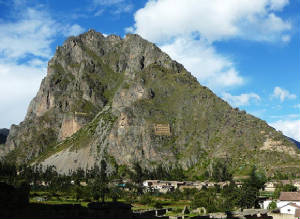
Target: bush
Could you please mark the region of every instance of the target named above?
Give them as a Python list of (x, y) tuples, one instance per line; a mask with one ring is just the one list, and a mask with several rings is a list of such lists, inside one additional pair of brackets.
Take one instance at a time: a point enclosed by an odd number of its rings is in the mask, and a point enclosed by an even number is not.
[(159, 209), (163, 208), (163, 206), (161, 202), (157, 201), (152, 201), (151, 206), (154, 208)]
[(150, 205), (153, 201), (151, 196), (149, 195), (142, 195), (139, 199), (139, 203), (145, 205)]
[(122, 192), (121, 197), (122, 198), (124, 199), (126, 203), (130, 203), (130, 204), (135, 202), (137, 199), (137, 197), (135, 193), (124, 191), (126, 192)]
[(275, 201), (273, 201), (268, 205), (268, 209), (273, 210), (277, 208), (277, 205)]

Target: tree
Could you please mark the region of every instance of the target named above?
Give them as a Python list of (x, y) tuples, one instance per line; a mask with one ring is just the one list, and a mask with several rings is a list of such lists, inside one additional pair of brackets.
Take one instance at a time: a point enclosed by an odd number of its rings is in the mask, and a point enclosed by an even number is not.
[(205, 191), (202, 191), (202, 190), (196, 194), (192, 200), (191, 205), (192, 208), (204, 207), (209, 213), (214, 212), (218, 212), (220, 209), (220, 205), (219, 200), (215, 197), (217, 197), (217, 194), (214, 188), (210, 188)]
[(96, 171), (96, 179), (94, 182), (93, 188), (92, 190), (94, 194), (93, 196), (95, 200), (99, 200), (100, 197), (103, 204), (105, 200), (105, 194), (108, 193), (108, 185), (107, 187), (108, 180), (106, 172), (107, 166), (106, 162), (103, 160), (101, 160), (100, 167), (100, 171), (97, 173)]
[(138, 194), (142, 194), (143, 193), (142, 182), (145, 176), (145, 174), (142, 168), (138, 162), (135, 162), (133, 165), (133, 172), (130, 172), (130, 177), (133, 182), (137, 185), (137, 192)]
[(222, 190), (221, 191), (221, 196), (223, 200), (222, 207), (222, 211), (230, 211), (234, 209), (238, 204), (239, 201), (240, 191), (239, 189), (234, 182), (229, 182), (231, 183), (227, 186), (224, 186)]
[(117, 200), (121, 197), (122, 191), (118, 188), (120, 187), (115, 186), (111, 188), (109, 192), (110, 197), (111, 197), (113, 202), (117, 202)]
[(82, 190), (81, 186), (77, 185), (75, 185), (74, 190), (75, 196), (77, 203), (83, 196), (83, 188)]
[(30, 187), (26, 181), (22, 181), (21, 183), (20, 181), (20, 184), (17, 189), (18, 193), (18, 205), (21, 206), (26, 206), (29, 202)]
[(297, 191), (297, 187), (296, 187), (291, 184), (287, 184), (283, 185), (281, 182), (280, 184), (278, 184), (277, 183), (276, 188), (273, 195), (274, 198), (277, 199), (279, 198), (281, 192), (295, 192)]
[(239, 196), (238, 203), (239, 207), (243, 209), (247, 208), (251, 208), (255, 206), (256, 204), (258, 194), (258, 190), (257, 189), (246, 184), (242, 186), (239, 192)]
[(138, 162), (134, 162), (133, 167), (133, 173), (131, 174), (131, 178), (133, 182), (137, 184), (141, 184), (143, 179), (144, 173), (143, 174), (143, 170), (142, 168)]
[(96, 178), (93, 183), (92, 186), (91, 190), (92, 196), (95, 201), (99, 201), (100, 195), (101, 194), (100, 181), (98, 178)]
[(241, 208), (246, 208), (259, 207), (258, 203), (259, 199), (258, 201), (259, 190), (264, 189), (264, 185), (266, 181), (266, 179), (265, 175), (256, 171), (256, 167), (254, 165), (251, 170), (250, 176), (243, 184), (240, 190), (240, 194), (238, 203)]
[(228, 160), (221, 161), (223, 160), (217, 160), (212, 166), (212, 170), (211, 177), (214, 181), (219, 182), (225, 181), (230, 180), (228, 181), (232, 180), (232, 175), (229, 170), (229, 164)]
[(268, 209), (273, 210), (277, 208), (277, 205), (275, 201), (273, 201), (268, 205)]

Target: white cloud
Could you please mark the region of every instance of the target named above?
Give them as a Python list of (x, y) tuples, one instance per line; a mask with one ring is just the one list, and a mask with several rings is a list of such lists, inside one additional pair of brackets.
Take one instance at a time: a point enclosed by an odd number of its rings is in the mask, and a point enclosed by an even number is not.
[(28, 65), (37, 68), (35, 67), (39, 67), (40, 68), (45, 66), (45, 61), (42, 60), (38, 58), (34, 58), (28, 61)]
[(289, 42), (291, 38), (290, 35), (283, 35), (281, 39), (282, 41), (287, 43), (288, 42)]
[(115, 14), (127, 13), (131, 12), (133, 9), (133, 5), (131, 4), (125, 4), (127, 5), (122, 5), (118, 7), (117, 8), (117, 9), (112, 11), (113, 14)]
[(75, 24), (73, 25), (68, 25), (63, 29), (65, 29), (64, 34), (64, 36), (68, 37), (71, 36), (75, 36), (83, 32), (84, 32), (85, 29), (80, 26), (81, 25)]
[(0, 112), (2, 116), (0, 118), (0, 127), (9, 127), (12, 123), (16, 124), (23, 120), (30, 101), (36, 94), (42, 79), (45, 76), (47, 61), (53, 53), (51, 46), (56, 37), (65, 33), (73, 34), (81, 30), (80, 26), (67, 24), (55, 19), (40, 6), (37, 8), (32, 8), (26, 7), (25, 1), (19, 1), (13, 6), (12, 18), (5, 22), (0, 22), (0, 94)]
[(94, 16), (101, 16), (103, 14), (104, 10), (105, 9), (101, 9), (97, 10), (94, 14)]
[(244, 93), (240, 95), (236, 96), (231, 95), (230, 93), (224, 92), (222, 96), (224, 100), (228, 101), (232, 106), (236, 107), (249, 105), (250, 103), (250, 102), (254, 101), (257, 102), (261, 100), (260, 96), (255, 93)]
[(94, 16), (98, 16), (102, 15), (105, 10), (105, 9), (109, 8), (111, 14), (116, 15), (118, 15), (122, 13), (128, 13), (132, 11), (134, 7), (133, 8), (133, 4), (129, 1), (121, 0), (93, 0), (93, 3), (92, 10), (95, 10)]
[(280, 86), (276, 86), (274, 89), (273, 94), (270, 96), (273, 98), (279, 98), (282, 103), (285, 99), (295, 99), (297, 96), (296, 95), (291, 93), (287, 90), (279, 87)]
[(0, 54), (7, 58), (21, 58), (29, 54), (42, 57), (49, 58), (51, 54), (51, 50), (50, 46), (53, 41), (53, 37), (57, 34), (57, 24), (52, 18), (45, 14), (34, 9), (28, 8), (23, 13), (19, 19), (15, 22), (10, 22), (0, 23)]
[(280, 36), (291, 28), (291, 24), (276, 15), (275, 12), (283, 9), (289, 2), (285, 0), (226, 0), (225, 4), (223, 0), (188, 0), (184, 1), (180, 0), (149, 0), (144, 8), (137, 11), (135, 15), (135, 28), (137, 33), (152, 41), (161, 41), (170, 39), (174, 36), (191, 34), (196, 32), (202, 37), (212, 42), (216, 40), (221, 40), (225, 38), (234, 38), (238, 37), (253, 40), (268, 41), (280, 39)]
[(13, 59), (18, 59), (23, 58), (28, 55), (31, 55), (46, 58), (50, 58), (52, 54), (51, 45), (57, 35), (61, 33), (65, 35), (76, 35), (84, 30), (77, 24), (71, 25), (67, 24), (63, 24), (58, 21), (54, 20), (48, 13), (44, 11), (31, 8), (25, 8), (24, 10), (19, 12), (20, 16), (16, 21), (10, 22), (0, 23), (0, 54), (1, 54), (0, 58)]
[(189, 37), (189, 38), (178, 37), (171, 43), (162, 45), (161, 49), (168, 54), (174, 59), (183, 64), (187, 70), (193, 73), (193, 74), (198, 80), (201, 83), (208, 86), (213, 89), (221, 89), (225, 87), (230, 87), (244, 84), (244, 79), (240, 76), (234, 65), (230, 59), (218, 54), (213, 47), (209, 44), (202, 40), (195, 40)]
[(132, 27), (126, 27), (125, 29), (125, 33), (134, 33), (135, 29)]
[(269, 124), (276, 129), (281, 131), (287, 136), (293, 138), (298, 141), (300, 141), (300, 120), (281, 120), (277, 121)]
[(279, 11), (283, 9), (288, 3), (289, 5), (289, 0), (271, 0), (270, 3), (270, 8), (273, 10), (279, 10)]
[(30, 100), (33, 98), (38, 90), (40, 83), (46, 72), (45, 62), (39, 67), (35, 67), (27, 65), (21, 65), (14, 63), (0, 63), (0, 94), (0, 114), (2, 115), (0, 118), (0, 127), (8, 127), (14, 123), (18, 123), (24, 119)]
[(225, 88), (240, 86), (246, 82), (237, 69), (232, 57), (227, 57), (217, 52), (214, 43), (222, 40), (239, 38), (244, 40), (265, 41), (273, 42), (277, 41), (288, 42), (291, 25), (289, 21), (283, 19), (275, 13), (281, 10), (290, 2), (287, 0), (226, 0), (226, 4), (223, 0), (148, 0), (145, 6), (137, 11), (134, 16), (135, 22), (133, 26), (125, 28), (125, 32), (132, 33), (136, 33), (149, 40), (155, 42), (174, 59), (184, 65), (201, 83), (206, 85), (215, 91), (221, 91)]

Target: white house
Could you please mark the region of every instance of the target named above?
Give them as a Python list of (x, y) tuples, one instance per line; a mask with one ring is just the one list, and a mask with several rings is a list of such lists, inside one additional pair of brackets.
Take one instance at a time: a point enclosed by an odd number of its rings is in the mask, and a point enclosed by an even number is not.
[(156, 186), (159, 182), (159, 180), (146, 180), (143, 182), (143, 186), (145, 187)]
[(288, 204), (293, 203), (298, 206), (300, 206), (300, 192), (282, 192), (281, 191), (280, 196), (277, 202), (277, 207), (280, 208)]
[(272, 192), (274, 192), (276, 188), (276, 182), (272, 181), (265, 183), (265, 191)]
[(300, 206), (297, 205), (293, 203), (290, 203), (281, 207), (280, 208), (280, 213), (282, 214), (286, 214), (295, 215), (297, 209), (300, 209)]

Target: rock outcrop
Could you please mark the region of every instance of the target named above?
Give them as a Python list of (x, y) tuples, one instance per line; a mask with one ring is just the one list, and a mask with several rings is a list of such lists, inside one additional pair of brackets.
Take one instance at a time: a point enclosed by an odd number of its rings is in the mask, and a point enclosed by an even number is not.
[[(57, 48), (55, 55), (49, 62), (47, 75), (43, 80), (36, 97), (31, 101), (25, 120), (17, 126), (13, 124), (5, 146), (6, 150), (1, 156), (19, 163), (27, 162), (41, 163), (45, 165), (55, 165), (59, 171), (67, 173), (69, 169), (88, 168), (103, 159), (107, 160), (109, 168), (113, 169), (115, 164), (130, 165), (138, 160), (144, 167), (150, 168), (159, 164), (167, 165), (178, 164), (195, 174), (201, 174), (213, 159), (230, 159), (233, 170), (241, 171), (248, 166), (254, 164), (268, 172), (274, 172), (281, 164), (292, 165), (299, 161), (299, 150), (279, 132), (269, 126), (263, 121), (232, 107), (207, 88), (199, 84), (196, 79), (179, 64), (153, 44), (134, 34), (129, 34), (123, 39), (114, 35), (106, 36), (91, 30), (86, 33), (67, 39), (62, 46)], [(292, 170), (299, 173), (298, 168)]]

